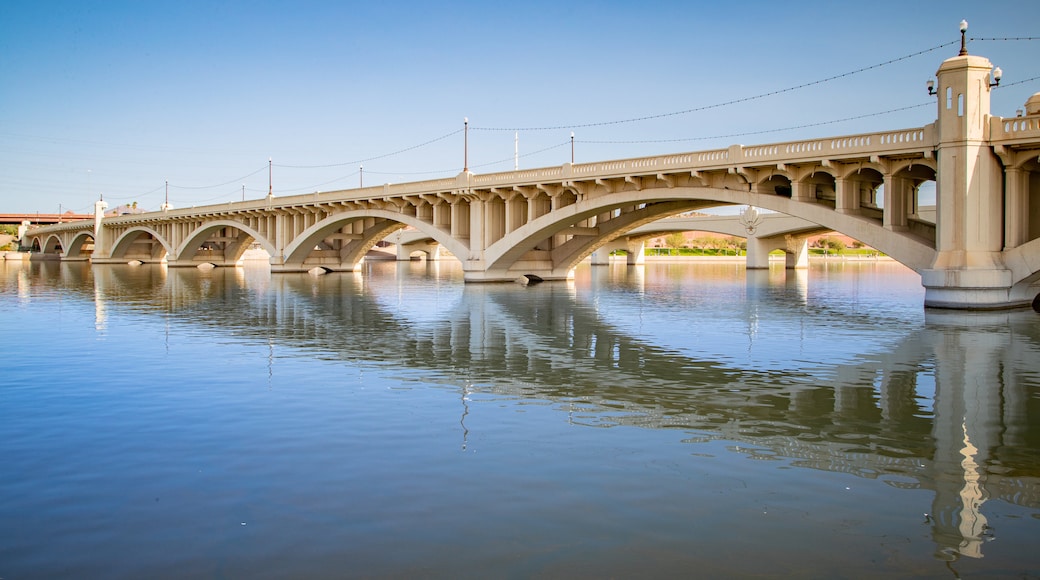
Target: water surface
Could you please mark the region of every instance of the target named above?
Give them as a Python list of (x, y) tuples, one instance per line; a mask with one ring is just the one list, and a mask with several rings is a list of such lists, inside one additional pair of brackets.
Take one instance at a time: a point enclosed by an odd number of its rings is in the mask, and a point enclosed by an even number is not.
[(457, 263), (371, 263), (361, 274), (271, 274), (262, 266), (213, 270), (0, 261), (0, 318), (7, 333), (0, 406), (0, 571), (0, 578), (105, 577), (674, 577), (1038, 577), (1040, 569), (1040, 315), (1030, 311), (978, 314), (924, 310), (919, 276), (885, 262), (816, 264), (809, 272), (751, 271), (729, 263), (580, 266), (573, 281), (532, 286), (463, 284)]

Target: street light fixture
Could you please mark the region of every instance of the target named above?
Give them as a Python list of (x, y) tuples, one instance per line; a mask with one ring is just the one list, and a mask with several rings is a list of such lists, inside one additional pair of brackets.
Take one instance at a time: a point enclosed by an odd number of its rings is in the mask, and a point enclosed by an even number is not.
[(966, 47), (966, 39), (965, 34), (968, 28), (968, 24), (966, 20), (962, 20), (960, 23), (961, 43), (960, 51), (958, 56), (966, 56), (968, 53)]

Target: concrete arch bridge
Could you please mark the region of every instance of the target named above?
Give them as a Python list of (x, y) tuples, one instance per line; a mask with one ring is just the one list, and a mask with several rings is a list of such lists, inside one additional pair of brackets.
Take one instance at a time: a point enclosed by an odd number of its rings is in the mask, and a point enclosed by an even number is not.
[[(737, 205), (768, 209), (805, 221), (808, 229), (837, 231), (872, 246), (920, 273), (926, 290), (925, 306), (982, 309), (1027, 305), (1040, 291), (1040, 92), (1028, 101), (1025, 116), (1006, 119), (990, 115), (991, 65), (986, 58), (968, 55), (947, 59), (938, 70), (937, 121), (918, 128), (754, 146), (734, 145), (723, 149), (489, 174), (462, 173), (452, 178), (222, 204), (106, 218), (100, 201), (95, 220), (26, 230), (22, 244), (70, 260), (89, 258), (94, 264), (165, 260), (169, 266), (234, 265), (253, 242), (271, 254), (272, 272), (297, 272), (319, 267), (332, 271), (356, 271), (370, 249), (396, 231), (410, 228), (461, 260), (467, 282), (502, 281), (533, 273), (545, 279), (565, 279), (585, 257), (630, 243), (641, 227), (682, 213), (720, 205)], [(761, 224), (746, 219), (751, 267), (761, 267), (769, 250), (779, 246), (796, 255), (786, 238), (755, 234)], [(922, 216), (919, 197), (920, 185), (935, 181), (935, 221)]]

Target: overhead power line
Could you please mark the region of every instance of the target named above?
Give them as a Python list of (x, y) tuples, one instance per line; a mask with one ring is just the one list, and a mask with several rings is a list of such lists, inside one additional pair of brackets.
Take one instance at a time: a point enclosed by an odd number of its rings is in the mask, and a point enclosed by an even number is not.
[(353, 165), (394, 156), (426, 146), (463, 132), (463, 129), (459, 129), (428, 141), (402, 149), (393, 152), (371, 157), (349, 161), (331, 164), (317, 165), (295, 165), (275, 164), (276, 167), (285, 168), (304, 169), (325, 168), (338, 167), (348, 165)]
[(926, 102), (908, 106), (855, 116), (788, 127), (711, 136), (652, 140), (637, 140), (621, 141), (599, 140), (580, 140), (579, 143), (594, 144), (635, 144), (668, 143), (699, 141), (775, 133), (834, 124), (878, 116), (928, 106), (934, 106), (935, 102)]
[(268, 165), (265, 165), (260, 168), (252, 172), (241, 177), (217, 184), (204, 186), (190, 186), (176, 185), (171, 183), (169, 187), (180, 189), (190, 189), (195, 190), (208, 189), (226, 186), (234, 183), (238, 183), (247, 178), (261, 172), (266, 169), (270, 169)]
[(855, 75), (938, 50), (959, 43), (959, 39), (917, 52), (851, 71), (809, 82), (768, 92), (718, 103), (673, 112), (657, 114), (618, 120), (585, 123), (580, 124), (534, 127), (470, 127), (474, 130), (495, 131), (538, 131), (576, 129), (639, 122), (688, 114), (761, 99), (771, 96), (785, 93)]

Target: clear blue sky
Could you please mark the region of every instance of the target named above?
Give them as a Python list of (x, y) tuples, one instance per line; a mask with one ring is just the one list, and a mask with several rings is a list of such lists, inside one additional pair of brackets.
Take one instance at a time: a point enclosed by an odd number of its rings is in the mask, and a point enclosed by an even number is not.
[[(273, 158), (276, 196), (357, 187), (363, 162), (365, 186), (455, 176), (463, 166), (463, 117), (469, 117), (469, 168), (478, 174), (513, 169), (514, 131), (519, 128), (520, 168), (552, 166), (570, 161), (570, 131), (575, 131), (576, 161), (583, 162), (920, 126), (935, 120), (935, 102), (926, 95), (925, 82), (959, 47), (953, 45), (827, 82), (730, 105), (711, 107), (837, 76), (957, 41), (959, 20), (969, 20), (969, 38), (1040, 37), (1035, 1), (831, 2), (452, 2), (98, 1), (0, 0), (0, 212), (90, 212), (100, 193), (112, 205), (134, 202), (153, 210), (163, 202), (165, 180), (175, 208), (230, 201), (267, 195), (269, 158)], [(1003, 68), (1005, 85), (993, 95), (993, 113), (1011, 117), (1040, 86), (1040, 80), (1011, 84), (1040, 75), (1040, 41), (978, 41), (968, 48)], [(903, 111), (835, 123), (827, 122), (906, 107)], [(646, 121), (610, 123), (655, 115)]]

